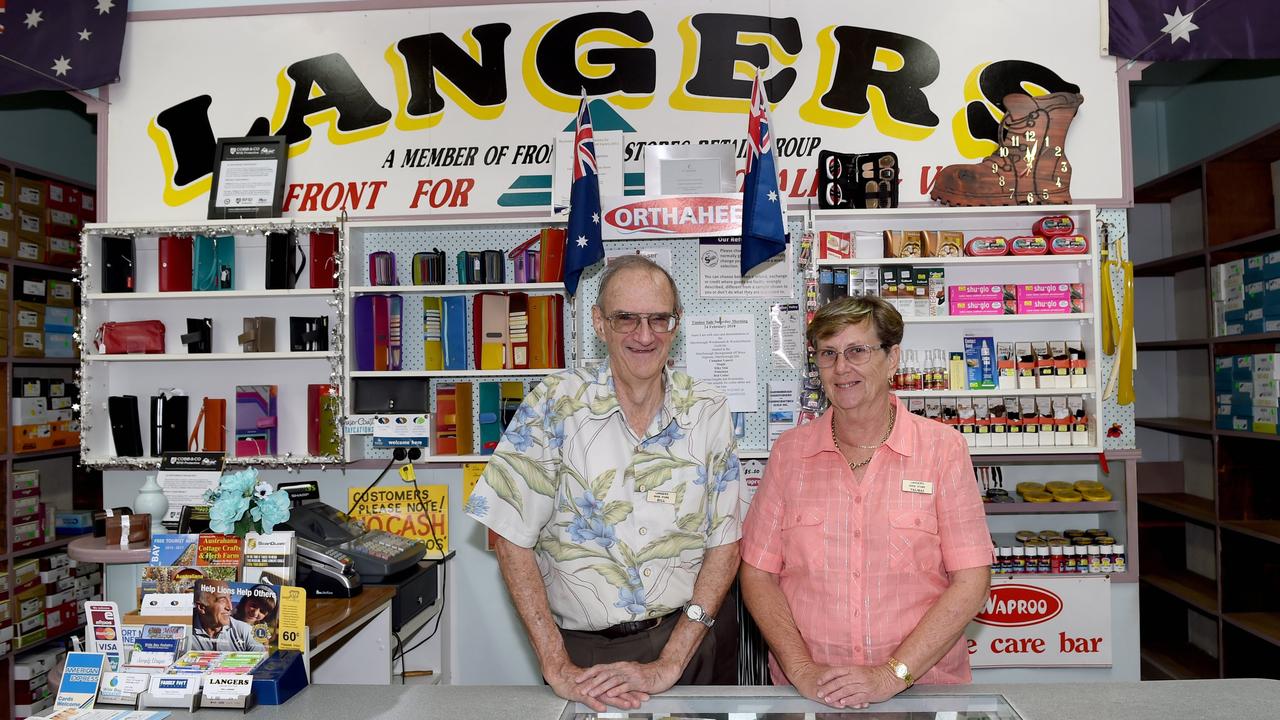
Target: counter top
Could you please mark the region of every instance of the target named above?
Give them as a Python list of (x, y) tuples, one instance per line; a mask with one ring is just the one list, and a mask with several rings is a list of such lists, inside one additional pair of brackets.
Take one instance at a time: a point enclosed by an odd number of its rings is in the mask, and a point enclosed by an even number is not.
[[(934, 696), (1001, 694), (1025, 720), (1097, 720), (1101, 718), (1123, 718), (1127, 720), (1169, 720), (1173, 718), (1212, 717), (1238, 719), (1275, 718), (1280, 702), (1280, 681), (1259, 679), (1233, 679), (1119, 683), (1025, 684), (915, 687), (900, 697), (925, 699)], [(329, 685), (311, 687), (282, 706), (256, 708), (249, 713), (256, 718), (412, 718), (459, 720), (477, 719), (550, 720), (573, 716), (573, 709), (544, 686), (443, 686), (415, 685), (383, 687)], [(791, 687), (677, 687), (660, 698), (709, 697), (796, 698)], [(886, 712), (893, 702), (866, 709), (863, 713)], [(815, 703), (808, 708), (809, 713), (832, 710)], [(838, 711), (856, 716), (858, 711)], [(735, 708), (719, 708), (722, 713)]]

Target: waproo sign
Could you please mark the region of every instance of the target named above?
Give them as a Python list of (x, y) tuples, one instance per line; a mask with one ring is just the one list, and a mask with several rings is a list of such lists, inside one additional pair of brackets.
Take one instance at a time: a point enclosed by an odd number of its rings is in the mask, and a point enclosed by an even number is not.
[(1112, 633), (1109, 577), (1045, 577), (994, 578), (986, 605), (966, 629), (971, 667), (1110, 666)]

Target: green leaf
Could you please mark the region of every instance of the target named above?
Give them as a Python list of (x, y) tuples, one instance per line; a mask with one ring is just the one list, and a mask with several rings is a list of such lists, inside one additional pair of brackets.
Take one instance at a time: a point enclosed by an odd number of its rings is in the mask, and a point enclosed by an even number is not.
[(639, 563), (634, 552), (625, 541), (619, 539), (617, 542), (617, 546), (627, 566), (632, 567), (638, 567)]
[(532, 491), (543, 496), (555, 498), (557, 492), (557, 483), (551, 475), (543, 465), (522, 454), (509, 452), (495, 454), (512, 468)]
[[(522, 518), (523, 516), (523, 496), (518, 490), (514, 479), (510, 476), (508, 468), (501, 463), (491, 462), (485, 471), (485, 479), (494, 490), (499, 497), (513, 507)], [(506, 452), (495, 453), (495, 457), (506, 457)]]
[(720, 515), (715, 517), (711, 524), (711, 531), (713, 532), (730, 519), (730, 516), (726, 514), (727, 515)]
[(680, 530), (691, 533), (698, 532), (704, 524), (706, 519), (706, 514), (702, 511), (698, 511), (681, 516), (677, 522), (677, 526)]
[(672, 471), (668, 465), (667, 467), (661, 467), (655, 470), (637, 474), (635, 487), (638, 492), (645, 493), (652, 489), (660, 486), (670, 480)]
[(554, 421), (559, 422), (569, 417), (578, 411), (587, 407), (586, 404), (575, 398), (566, 396), (560, 398), (556, 403), (554, 409)]
[(602, 515), (603, 521), (606, 525), (615, 525), (623, 520), (633, 512), (633, 503), (625, 501), (611, 501), (605, 505)]
[(679, 484), (675, 490), (675, 501), (673, 507), (677, 513), (681, 506), (686, 492), (687, 481)]
[(603, 395), (597, 397), (590, 402), (588, 406), (592, 415), (604, 415), (609, 413), (618, 407), (618, 401), (615, 395)]
[(591, 485), (591, 491), (594, 497), (598, 500), (603, 500), (612, 486), (616, 473), (616, 468), (612, 468), (603, 472), (596, 476)]
[(684, 550), (704, 549), (706, 540), (703, 535), (698, 533), (673, 531), (651, 542), (642, 548), (637, 556), (637, 560), (642, 563), (652, 560), (678, 557)]
[(616, 564), (596, 564), (589, 568), (600, 574), (610, 585), (620, 588), (625, 588), (630, 586), (628, 574), (622, 567)]
[(555, 561), (566, 561), (585, 558), (595, 558), (605, 560), (611, 560), (608, 555), (600, 551), (595, 551), (584, 546), (564, 543), (556, 538), (544, 535), (537, 544), (538, 549), (549, 554)]
[(673, 387), (677, 390), (688, 392), (692, 390), (694, 381), (692, 377), (684, 373), (672, 373)]

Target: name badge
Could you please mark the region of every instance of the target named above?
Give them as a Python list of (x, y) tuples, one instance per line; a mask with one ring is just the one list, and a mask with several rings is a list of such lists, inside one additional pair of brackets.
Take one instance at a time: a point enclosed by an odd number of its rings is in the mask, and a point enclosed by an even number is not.
[(933, 483), (929, 481), (913, 480), (909, 480), (903, 479), (901, 488), (903, 492), (929, 495), (933, 494)]
[(652, 503), (675, 504), (676, 500), (676, 492), (668, 490), (652, 490), (647, 493), (647, 500)]

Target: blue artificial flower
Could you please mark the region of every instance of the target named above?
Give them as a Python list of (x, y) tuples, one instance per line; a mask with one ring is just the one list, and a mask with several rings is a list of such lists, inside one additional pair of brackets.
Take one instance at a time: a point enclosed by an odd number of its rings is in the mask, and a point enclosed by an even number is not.
[(291, 501), (287, 493), (278, 491), (270, 493), (256, 503), (250, 510), (250, 515), (253, 520), (261, 524), (264, 532), (272, 532), (274, 526), (285, 523), (289, 519)]
[(254, 497), (260, 500), (266, 497), (273, 492), (272, 487), (266, 481), (260, 481), (255, 486), (253, 492)]
[(642, 443), (642, 447), (647, 447), (653, 444), (657, 444), (664, 448), (668, 449), (678, 440), (685, 437), (677, 423), (673, 422), (657, 435), (648, 438)]
[(478, 518), (482, 518), (486, 516), (489, 509), (487, 497), (473, 493), (464, 505), (463, 512), (467, 515)]
[(505, 431), (503, 438), (513, 446), (517, 451), (522, 452), (526, 451), (532, 444), (533, 440), (531, 431), (529, 427), (525, 425), (514, 425)]
[(633, 615), (642, 615), (646, 610), (646, 603), (644, 587), (625, 587), (619, 589), (619, 600), (615, 603), (615, 607), (622, 608)]
[(250, 468), (234, 473), (223, 475), (220, 482), (219, 490), (224, 493), (246, 496), (250, 495), (257, 482), (258, 474), (256, 469)]
[(233, 533), (235, 525), (243, 516), (249, 505), (249, 500), (245, 496), (225, 493), (209, 508), (210, 528), (213, 532), (222, 533)]
[(219, 497), (219, 493), (212, 489), (207, 489), (203, 494), (203, 500), (206, 505), (211, 505), (215, 503)]
[(580, 509), (582, 515), (588, 518), (593, 518), (598, 516), (601, 512), (602, 504), (590, 491), (582, 493), (582, 496), (575, 498), (575, 503)]

